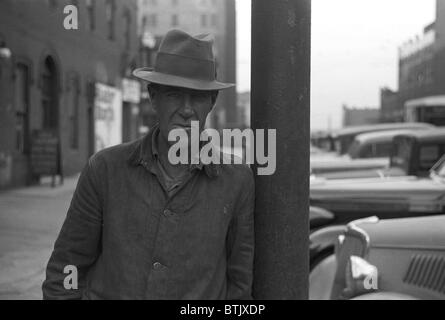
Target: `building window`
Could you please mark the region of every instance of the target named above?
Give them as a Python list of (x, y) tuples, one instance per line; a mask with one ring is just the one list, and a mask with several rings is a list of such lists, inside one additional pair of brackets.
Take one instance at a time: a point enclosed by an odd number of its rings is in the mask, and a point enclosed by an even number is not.
[(207, 27), (207, 15), (203, 14), (201, 16), (201, 26), (203, 27)]
[(420, 84), (418, 85), (422, 85), (425, 79), (424, 75), (421, 71), (419, 74), (418, 72), (417, 78), (417, 82)]
[(89, 28), (92, 32), (95, 28), (95, 7), (94, 0), (86, 0), (86, 4), (88, 16), (89, 26)]
[(124, 30), (125, 48), (128, 50), (130, 50), (131, 42), (131, 14), (129, 10), (127, 9), (124, 14), (124, 25), (125, 23)]
[(147, 26), (147, 17), (144, 15), (142, 19), (142, 31), (145, 31)]
[(75, 150), (79, 149), (79, 111), (80, 105), (79, 107), (80, 88), (79, 77), (75, 74), (70, 80), (70, 89), (69, 100), (70, 98), (69, 105), (70, 106), (69, 113), (69, 137), (70, 145), (71, 149), (75, 149)]
[(29, 151), (29, 134), (28, 130), (29, 102), (29, 69), (27, 65), (20, 63), (16, 65), (14, 83), (14, 104), (16, 116), (16, 127), (15, 142), (16, 150), (26, 155)]
[(57, 84), (56, 67), (54, 62), (51, 57), (47, 57), (44, 62), (41, 81), (41, 98), (43, 118), (42, 125), (43, 129), (53, 130), (58, 128), (58, 105)]
[(178, 26), (178, 16), (177, 14), (173, 14), (172, 17), (171, 23), (172, 27), (174, 27)]
[(57, 0), (47, 0), (48, 4), (51, 9), (56, 9), (57, 7)]
[(211, 17), (211, 23), (213, 27), (216, 27), (218, 24), (218, 18), (217, 14), (212, 14)]
[(114, 0), (107, 0), (106, 3), (106, 10), (105, 8), (106, 13), (106, 17), (108, 33), (108, 39), (113, 40), (114, 40), (114, 34), (115, 14), (115, 4)]
[(156, 27), (157, 25), (157, 15), (155, 14), (151, 14), (147, 16), (147, 25), (152, 27)]

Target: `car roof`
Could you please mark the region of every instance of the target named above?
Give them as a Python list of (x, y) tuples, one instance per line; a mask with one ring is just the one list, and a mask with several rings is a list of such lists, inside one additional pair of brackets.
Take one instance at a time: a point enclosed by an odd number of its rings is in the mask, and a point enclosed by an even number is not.
[(436, 127), (436, 128), (425, 130), (414, 130), (408, 133), (397, 135), (397, 137), (410, 137), (422, 142), (443, 140), (444, 144), (445, 144), (445, 127)]
[(379, 131), (388, 130), (402, 129), (419, 128), (433, 128), (434, 125), (427, 123), (413, 122), (409, 123), (408, 122), (404, 123), (386, 123), (369, 125), (357, 126), (353, 126), (340, 129), (333, 132), (332, 137), (338, 137), (350, 135)]
[(361, 143), (367, 142), (371, 142), (386, 141), (391, 142), (393, 137), (398, 135), (405, 134), (409, 134), (414, 131), (421, 130), (427, 130), (427, 128), (420, 127), (418, 128), (404, 129), (392, 130), (388, 130), (372, 132), (364, 133), (360, 134), (355, 137), (355, 140), (357, 140)]

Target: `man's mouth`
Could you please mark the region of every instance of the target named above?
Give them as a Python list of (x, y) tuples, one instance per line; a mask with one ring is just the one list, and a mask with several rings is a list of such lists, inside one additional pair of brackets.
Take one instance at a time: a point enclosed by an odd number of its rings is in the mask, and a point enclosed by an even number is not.
[(189, 124), (175, 124), (174, 123), (173, 128), (175, 128), (190, 129), (191, 127), (191, 125)]

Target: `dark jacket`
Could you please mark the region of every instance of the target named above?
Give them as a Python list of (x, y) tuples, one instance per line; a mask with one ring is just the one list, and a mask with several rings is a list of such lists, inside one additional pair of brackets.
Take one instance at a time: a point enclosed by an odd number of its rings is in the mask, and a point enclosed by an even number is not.
[[(152, 150), (153, 130), (142, 139), (103, 150), (91, 157), (82, 172), (64, 223), (47, 266), (43, 292), (43, 299), (250, 299), (251, 293), (254, 244), (253, 219), (254, 195), (254, 182), (251, 170), (244, 165), (211, 164), (194, 168), (182, 186), (170, 197), (163, 186)], [(69, 264), (78, 269), (78, 290), (68, 290), (64, 288), (64, 269)]]

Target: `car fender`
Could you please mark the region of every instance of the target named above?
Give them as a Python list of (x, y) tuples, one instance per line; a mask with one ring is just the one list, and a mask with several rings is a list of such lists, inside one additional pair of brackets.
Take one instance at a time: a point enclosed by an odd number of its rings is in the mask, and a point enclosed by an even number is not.
[(335, 220), (335, 215), (331, 212), (323, 208), (311, 206), (309, 212), (310, 229), (312, 230), (313, 229), (318, 228), (331, 223)]
[(361, 295), (353, 298), (350, 300), (418, 300), (418, 298), (408, 295), (400, 293), (394, 292), (387, 292), (383, 291), (381, 292), (377, 292)]

